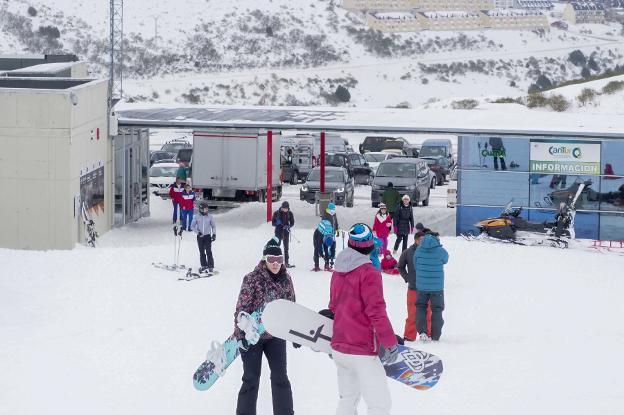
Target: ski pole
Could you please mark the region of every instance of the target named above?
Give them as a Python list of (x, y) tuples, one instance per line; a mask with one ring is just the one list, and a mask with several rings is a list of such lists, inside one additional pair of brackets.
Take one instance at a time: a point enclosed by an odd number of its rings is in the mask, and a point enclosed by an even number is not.
[(300, 243), (300, 240), (293, 235), (292, 230), (290, 230), (289, 233), (289, 238), (291, 237), (298, 243)]
[(173, 226), (174, 240), (174, 254), (173, 261), (174, 265), (176, 264), (176, 260), (177, 244), (177, 226)]
[(181, 246), (182, 236), (183, 230), (180, 230), (179, 235), (178, 246), (177, 251), (176, 264), (175, 264), (177, 269), (178, 268), (179, 262), (180, 250)]

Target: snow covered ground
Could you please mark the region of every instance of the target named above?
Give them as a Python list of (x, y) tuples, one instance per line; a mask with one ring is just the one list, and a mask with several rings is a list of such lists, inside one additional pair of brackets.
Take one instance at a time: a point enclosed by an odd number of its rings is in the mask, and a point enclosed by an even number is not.
[[(218, 229), (214, 250), (219, 276), (190, 282), (178, 281), (175, 273), (152, 268), (151, 261), (169, 261), (173, 253), (169, 202), (152, 199), (152, 217), (104, 235), (99, 248), (41, 252), (0, 250), (0, 401), (2, 414), (153, 414), (234, 413), (242, 369), (240, 362), (235, 362), (211, 390), (199, 393), (192, 388), (192, 374), (203, 359), (211, 340), (224, 340), (233, 330), (232, 314), (242, 278), (259, 260), (263, 244), (273, 235), (271, 226), (263, 222), (265, 206), (255, 203), (215, 215)], [(445, 236), (443, 242), (452, 257), (447, 268), (445, 324), (441, 343), (414, 345), (443, 357), (445, 370), (440, 382), (432, 391), (416, 391), (390, 380), (395, 413), (461, 414), (624, 413), (624, 361), (620, 356), (624, 327), (621, 323), (624, 257), (559, 249), (488, 245)], [(288, 348), (288, 362), (296, 413), (305, 415), (333, 413), (338, 398), (334, 365), (327, 356), (304, 349)], [(291, 255), (297, 267), (291, 270), (299, 303), (321, 309), (327, 305), (330, 273), (312, 273), (312, 233), (316, 220), (311, 206), (298, 201), (297, 186), (287, 188), (285, 194), (296, 216)], [(384, 275), (384, 288), (390, 317), (396, 332), (402, 335), (406, 287), (400, 277)], [(431, 207), (415, 209), (416, 219), (442, 232), (452, 227), (454, 211), (443, 207), (445, 187), (437, 188)], [(374, 209), (370, 208), (366, 187), (359, 187), (355, 209), (337, 208), (343, 228), (357, 220), (372, 220)], [(269, 374), (265, 364), (257, 413), (271, 414)], [(192, 235), (184, 235), (181, 261), (195, 267), (199, 264)]]

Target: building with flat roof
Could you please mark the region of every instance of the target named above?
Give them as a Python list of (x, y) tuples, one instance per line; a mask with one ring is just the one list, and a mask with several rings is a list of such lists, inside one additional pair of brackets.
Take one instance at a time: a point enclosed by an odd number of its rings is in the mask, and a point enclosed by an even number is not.
[(566, 5), (564, 9), (564, 18), (572, 24), (595, 23), (605, 23), (605, 8), (601, 3), (589, 2), (571, 2)]

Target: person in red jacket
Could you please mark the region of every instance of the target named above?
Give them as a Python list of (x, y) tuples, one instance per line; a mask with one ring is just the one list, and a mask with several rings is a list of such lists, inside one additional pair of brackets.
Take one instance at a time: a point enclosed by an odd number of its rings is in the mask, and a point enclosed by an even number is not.
[(170, 185), (169, 190), (169, 195), (172, 201), (173, 207), (173, 225), (180, 219), (180, 221), (182, 213), (180, 208), (180, 211), (178, 215), (178, 210), (182, 197), (182, 193), (184, 190), (184, 184), (180, 178), (176, 178), (175, 182)]
[(386, 312), (381, 274), (371, 263), (369, 257), (374, 245), (372, 230), (367, 225), (359, 223), (352, 226), (349, 232), (348, 247), (338, 255), (331, 280), (329, 309), (334, 315), (333, 333), (331, 342), (333, 360), (336, 365), (340, 398), (336, 415), (353, 415), (361, 395), (368, 406), (368, 414), (390, 415), (391, 399), (383, 364), (390, 364), (398, 360), (397, 340)]
[(399, 272), (397, 265), (398, 263), (396, 259), (392, 256), (390, 251), (386, 249), (384, 252), (384, 256), (381, 262), (381, 268), (384, 273), (397, 275)]
[(181, 215), (182, 229), (186, 231), (191, 231), (191, 224), (193, 220), (194, 206), (196, 195), (189, 184), (186, 184), (183, 191), (181, 195), (180, 203)]
[(388, 237), (391, 231), (392, 227), (392, 219), (391, 215), (387, 212), (387, 208), (384, 203), (380, 203), (378, 212), (375, 216), (373, 227), (373, 231), (374, 235), (378, 237), (382, 242), (382, 247), (381, 252), (385, 252), (387, 250), (388, 242)]

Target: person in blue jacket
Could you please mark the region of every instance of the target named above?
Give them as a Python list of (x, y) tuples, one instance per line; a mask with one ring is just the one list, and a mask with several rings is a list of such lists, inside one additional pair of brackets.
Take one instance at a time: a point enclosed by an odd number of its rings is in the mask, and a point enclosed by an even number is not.
[[(444, 265), (448, 263), (449, 254), (441, 244), (437, 233), (429, 232), (422, 237), (414, 255), (414, 263), (417, 269), (416, 280), (416, 288), (417, 292), (416, 305), (416, 322), (417, 330), (420, 334), (419, 339), (422, 341), (439, 340), (444, 322), (442, 315), (444, 308)], [(431, 312), (431, 339), (427, 334), (427, 321), (426, 317), (428, 302), (430, 302)]]
[(381, 246), (382, 248), (383, 243), (381, 239), (377, 237), (374, 237), (374, 248), (370, 255), (370, 259), (373, 265), (380, 271), (381, 271), (381, 263), (379, 259), (380, 252)]

